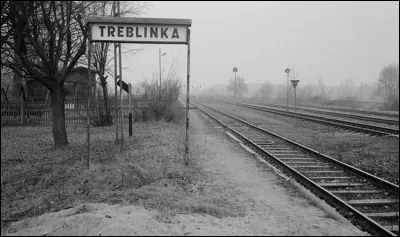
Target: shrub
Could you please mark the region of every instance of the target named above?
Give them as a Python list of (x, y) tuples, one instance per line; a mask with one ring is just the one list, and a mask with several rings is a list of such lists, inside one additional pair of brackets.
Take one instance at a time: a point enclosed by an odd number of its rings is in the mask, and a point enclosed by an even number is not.
[(146, 91), (146, 96), (150, 101), (149, 105), (149, 109), (144, 111), (143, 120), (163, 120), (169, 122), (179, 122), (184, 116), (184, 109), (182, 109), (178, 100), (179, 95), (181, 90), (181, 81), (175, 78), (171, 78), (164, 81), (161, 88), (161, 90), (159, 85), (156, 80), (152, 81), (151, 83), (145, 82), (142, 84)]

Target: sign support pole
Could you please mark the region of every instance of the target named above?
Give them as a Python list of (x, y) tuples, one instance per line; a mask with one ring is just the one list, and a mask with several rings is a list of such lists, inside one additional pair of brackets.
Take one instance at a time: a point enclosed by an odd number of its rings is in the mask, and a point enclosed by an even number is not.
[[(192, 23), (191, 19), (154, 18), (120, 17), (120, 6), (119, 1), (113, 1), (112, 11), (114, 17), (96, 17), (92, 16), (87, 18), (87, 24), (90, 24), (91, 36), (91, 42), (107, 42), (114, 43), (114, 60), (115, 104), (116, 110), (115, 114), (116, 130), (116, 144), (121, 144), (121, 150), (124, 138), (123, 131), (123, 111), (122, 86), (126, 85), (124, 90), (132, 96), (127, 84), (122, 81), (122, 65), (121, 42), (125, 43), (178, 44), (187, 44), (187, 83), (186, 114), (185, 160), (185, 164), (189, 165), (189, 120), (190, 76), (190, 27)], [(120, 97), (118, 103), (118, 78), (121, 82), (120, 89)], [(121, 123), (121, 137), (119, 140), (118, 131), (118, 123)], [(132, 113), (132, 106), (126, 106), (127, 113)], [(119, 47), (119, 55), (117, 55), (117, 47)], [(118, 73), (118, 65), (119, 67), (119, 76)]]
[(188, 166), (189, 160), (189, 152), (188, 148), (189, 142), (189, 135), (188, 131), (189, 127), (189, 119), (188, 115), (189, 111), (189, 104), (190, 84), (190, 29), (188, 29), (187, 32), (187, 85), (186, 108), (186, 131), (185, 150), (185, 166)]
[(292, 86), (293, 84), (294, 91), (295, 107), (295, 127), (297, 130), (297, 109), (296, 94), (296, 88), (299, 82), (299, 80), (291, 80)]
[(236, 72), (235, 70), (235, 74), (234, 87), (234, 106), (236, 106)]
[(294, 91), (295, 101), (295, 126), (297, 130), (297, 112), (296, 97), (296, 87), (294, 87)]
[(88, 92), (87, 111), (87, 148), (86, 167), (88, 169), (90, 169), (90, 109), (91, 89), (91, 40), (90, 33), (89, 31), (88, 48)]

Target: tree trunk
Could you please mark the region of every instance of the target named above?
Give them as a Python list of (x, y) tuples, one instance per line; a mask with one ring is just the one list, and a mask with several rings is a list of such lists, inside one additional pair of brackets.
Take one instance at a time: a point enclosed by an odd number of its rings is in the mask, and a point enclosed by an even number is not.
[(111, 125), (112, 123), (111, 113), (110, 110), (108, 98), (108, 93), (107, 84), (102, 84), (103, 94), (104, 104), (106, 116), (106, 124)]
[(55, 88), (57, 89), (51, 91), (52, 113), (52, 130), (53, 134), (54, 142), (56, 146), (61, 145), (67, 145), (68, 143), (65, 122), (65, 108), (64, 103), (65, 97), (63, 93), (63, 89), (61, 88)]

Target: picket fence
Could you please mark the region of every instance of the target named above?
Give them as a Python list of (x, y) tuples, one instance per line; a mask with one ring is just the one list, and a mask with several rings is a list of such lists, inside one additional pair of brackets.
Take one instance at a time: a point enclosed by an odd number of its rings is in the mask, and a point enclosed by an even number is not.
[[(41, 102), (22, 102), (20, 103), (1, 103), (1, 125), (4, 126), (27, 125), (39, 125), (50, 126), (52, 123), (52, 111), (50, 102), (45, 103)], [(83, 124), (87, 124), (87, 101), (65, 101), (65, 121), (66, 125)], [(140, 121), (143, 116), (143, 112), (148, 109), (148, 105), (151, 100), (136, 99), (132, 101), (132, 112), (135, 119)], [(104, 111), (104, 103), (101, 101), (93, 101), (89, 108), (91, 119), (94, 119), (99, 111)], [(129, 101), (124, 99), (122, 107), (123, 122), (128, 122), (129, 116)], [(116, 107), (112, 101), (110, 101), (111, 116), (115, 119), (116, 111)]]

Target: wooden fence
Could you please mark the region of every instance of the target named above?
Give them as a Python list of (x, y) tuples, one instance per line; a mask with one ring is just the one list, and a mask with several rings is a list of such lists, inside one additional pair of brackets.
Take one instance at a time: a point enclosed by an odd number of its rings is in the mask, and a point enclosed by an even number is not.
[[(20, 103), (1, 103), (1, 125), (4, 126), (27, 125), (38, 125), (51, 126), (52, 122), (52, 108), (50, 103), (26, 102), (22, 102)], [(65, 101), (65, 121), (66, 125), (81, 124), (87, 124), (87, 101)], [(143, 117), (143, 113), (147, 109), (151, 100), (136, 99), (132, 101), (132, 108), (135, 121), (141, 121)], [(90, 114), (91, 120), (97, 117), (99, 112), (104, 112), (104, 103), (101, 101), (93, 101), (90, 106)], [(122, 108), (123, 118), (123, 122), (128, 122), (129, 116), (129, 101), (124, 99)], [(116, 109), (113, 101), (110, 101), (111, 116), (115, 119)]]

